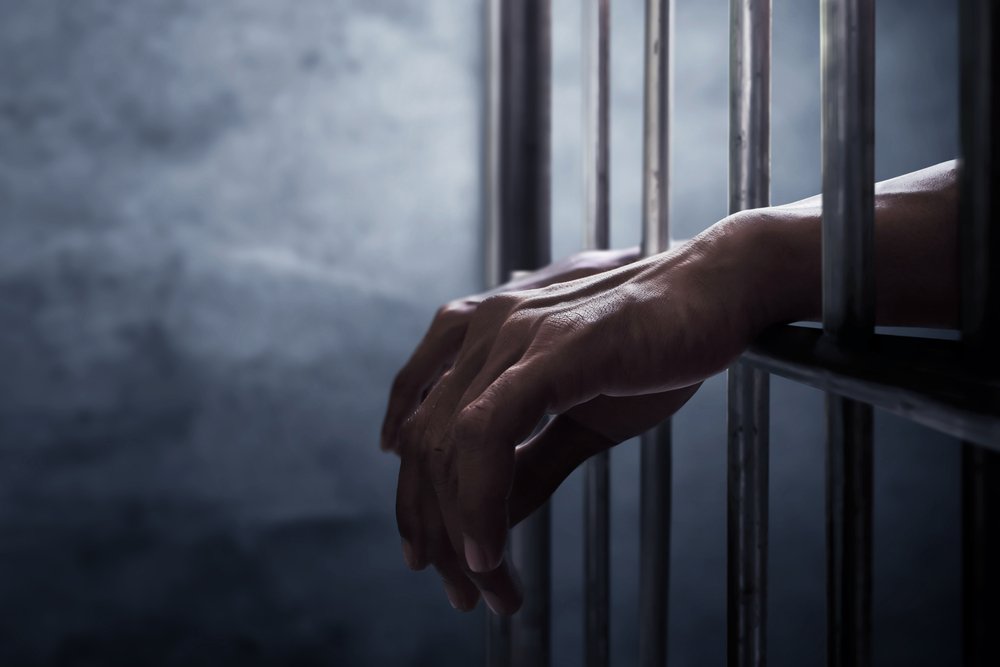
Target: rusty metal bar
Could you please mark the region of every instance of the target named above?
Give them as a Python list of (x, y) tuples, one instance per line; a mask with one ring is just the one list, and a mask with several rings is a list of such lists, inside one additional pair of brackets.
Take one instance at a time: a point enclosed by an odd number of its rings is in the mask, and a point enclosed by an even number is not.
[[(640, 523), (639, 661), (640, 667), (660, 667), (666, 664), (667, 652), (671, 477), (672, 456), (671, 427), (669, 420), (641, 436)], [(647, 0), (645, 19), (644, 123), (643, 162), (643, 224), (642, 253), (647, 256), (669, 249), (669, 138), (671, 87), (673, 0)]]
[[(729, 667), (761, 667), (766, 664), (769, 386), (769, 376), (766, 371), (740, 360), (728, 372), (728, 442), (727, 563), (727, 660)], [(730, 0), (730, 46), (729, 213), (768, 205), (770, 185), (770, 90), (771, 0)]]
[[(610, 28), (610, 0), (587, 0), (583, 5), (584, 97), (584, 114), (585, 246), (589, 249), (608, 249), (610, 242), (609, 192)], [(606, 667), (609, 663), (610, 641), (610, 498), (609, 453), (605, 451), (594, 456), (586, 463), (584, 495), (584, 561), (585, 583), (584, 646), (586, 667)]]

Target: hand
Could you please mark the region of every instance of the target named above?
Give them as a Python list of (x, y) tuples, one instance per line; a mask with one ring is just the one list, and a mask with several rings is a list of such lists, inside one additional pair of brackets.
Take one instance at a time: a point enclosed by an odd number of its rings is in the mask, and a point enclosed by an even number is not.
[(393, 383), (382, 428), (381, 450), (398, 452), (398, 433), (402, 422), (415, 411), (427, 393), (453, 361), (464, 338), (467, 327), (480, 302), (491, 295), (540, 287), (588, 276), (616, 268), (635, 260), (638, 255), (638, 247), (624, 250), (585, 251), (483, 294), (461, 298), (444, 305), (438, 310), (426, 334), (396, 377)]
[[(503, 554), (508, 527), (538, 506), (576, 465), (593, 453), (639, 433), (673, 413), (693, 394), (699, 382), (729, 365), (760, 327), (757, 291), (744, 241), (734, 243), (736, 222), (693, 241), (680, 251), (661, 255), (623, 269), (541, 289), (497, 295), (483, 301), (471, 317), (453, 367), (444, 374), (404, 428), (399, 439), (402, 459), (397, 496), (397, 519), (411, 568), (434, 563), (445, 579), (450, 598), (462, 609), (474, 604), (477, 587), (494, 610), (509, 613), (521, 604), (515, 581)], [(531, 441), (515, 449), (547, 412), (560, 415)]]

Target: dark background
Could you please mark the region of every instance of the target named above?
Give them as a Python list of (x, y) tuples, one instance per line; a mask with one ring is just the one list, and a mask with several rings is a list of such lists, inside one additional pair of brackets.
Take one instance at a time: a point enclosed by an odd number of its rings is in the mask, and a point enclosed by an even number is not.
[[(396, 459), (377, 452), (377, 434), (389, 382), (440, 302), (480, 288), (482, 19), (480, 4), (435, 0), (0, 0), (0, 664), (159, 665), (472, 665), (482, 657), (483, 612), (462, 616), (452, 611), (432, 574), (405, 571), (392, 516)], [(875, 652), (877, 665), (953, 665), (959, 658), (958, 450), (944, 437), (878, 414), (876, 459)], [(818, 393), (775, 379), (773, 385), (770, 650), (773, 665), (821, 665), (824, 651), (822, 400)], [(676, 418), (670, 655), (680, 665), (722, 665), (724, 658), (725, 553), (724, 378), (715, 378)], [(957, 146), (956, 8), (940, 0), (883, 0), (878, 3), (877, 175), (883, 178), (952, 158)], [(688, 237), (726, 214), (727, 0), (678, 0), (673, 137), (673, 234)], [(774, 0), (773, 200), (780, 203), (819, 190), (818, 2)], [(640, 212), (642, 3), (613, 2), (612, 211), (618, 245), (637, 242)], [(557, 255), (580, 247), (581, 203), (579, 3), (554, 1), (553, 218)], [(627, 442), (613, 454), (614, 653), (617, 665), (636, 662), (637, 447)], [(554, 664), (578, 664), (582, 623), (580, 481), (575, 475), (554, 499)]]

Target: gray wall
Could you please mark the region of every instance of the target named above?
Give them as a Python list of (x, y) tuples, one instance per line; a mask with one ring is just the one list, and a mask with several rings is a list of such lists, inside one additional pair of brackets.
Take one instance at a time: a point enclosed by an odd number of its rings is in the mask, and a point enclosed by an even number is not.
[[(218, 664), (473, 665), (481, 653), (482, 617), (452, 613), (432, 574), (404, 570), (392, 517), (396, 461), (377, 452), (377, 432), (389, 381), (439, 303), (479, 287), (481, 19), (478, 3), (373, 0), (145, 0), (0, 0), (0, 581), (0, 664)], [(880, 416), (877, 457), (876, 652), (880, 664), (954, 663), (958, 652), (957, 458), (943, 438)], [(822, 450), (820, 396), (775, 380), (772, 509), (772, 664), (818, 664), (823, 645)], [(721, 665), (724, 653), (724, 507), (723, 380), (716, 379), (677, 417), (671, 655), (684, 665)], [(952, 157), (955, 150), (955, 14), (950, 2), (887, 0), (879, 4), (878, 175), (884, 177)], [(678, 1), (673, 218), (677, 235), (691, 235), (725, 214), (727, 1)], [(818, 20), (814, 3), (775, 0), (774, 200), (810, 195), (818, 188)], [(578, 248), (580, 211), (579, 6), (571, 0), (554, 1), (554, 222), (557, 254)], [(613, 213), (617, 243), (634, 243), (638, 237), (642, 2), (614, 3)], [(635, 662), (637, 448), (629, 442), (614, 452), (615, 653), (621, 665)], [(555, 499), (555, 620), (557, 664), (577, 664), (581, 621), (579, 479), (573, 476)]]

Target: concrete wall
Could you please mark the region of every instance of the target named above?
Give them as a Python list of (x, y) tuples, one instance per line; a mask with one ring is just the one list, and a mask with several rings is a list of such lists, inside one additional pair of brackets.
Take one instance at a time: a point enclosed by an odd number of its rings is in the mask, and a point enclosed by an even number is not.
[[(392, 515), (396, 461), (377, 452), (376, 439), (388, 383), (439, 303), (479, 287), (480, 4), (398, 0), (145, 0), (0, 0), (0, 664), (161, 665), (469, 665), (481, 656), (482, 616), (453, 614), (432, 574), (413, 575), (403, 568)], [(957, 657), (957, 460), (942, 438), (884, 419), (879, 422), (876, 652), (883, 664), (943, 664)], [(819, 396), (775, 381), (772, 594), (774, 664), (815, 664), (823, 648), (822, 456)], [(724, 648), (724, 461), (722, 380), (713, 380), (677, 420), (671, 652), (680, 665), (721, 664)], [(950, 158), (955, 148), (955, 15), (950, 3), (880, 2), (878, 174), (882, 177)], [(691, 235), (725, 213), (726, 1), (679, 2), (674, 216), (678, 235)], [(811, 194), (818, 186), (818, 17), (809, 3), (775, 2), (775, 201)], [(641, 2), (614, 4), (613, 206), (617, 242), (637, 239), (641, 105)], [(578, 247), (580, 211), (578, 5), (555, 0), (554, 225), (560, 254)], [(635, 662), (637, 448), (627, 443), (614, 453), (616, 567), (614, 650), (621, 665)], [(556, 664), (577, 664), (581, 626), (579, 480), (574, 476), (556, 498)]]

